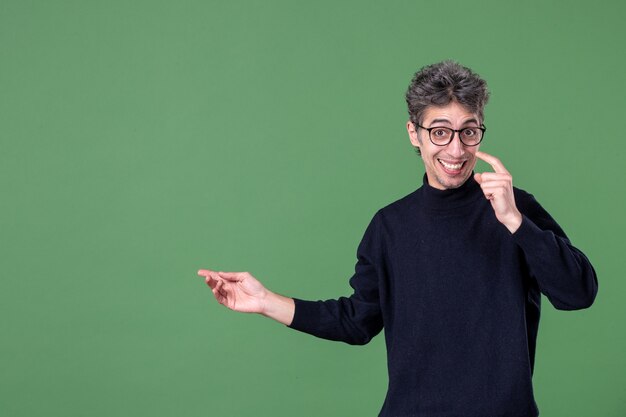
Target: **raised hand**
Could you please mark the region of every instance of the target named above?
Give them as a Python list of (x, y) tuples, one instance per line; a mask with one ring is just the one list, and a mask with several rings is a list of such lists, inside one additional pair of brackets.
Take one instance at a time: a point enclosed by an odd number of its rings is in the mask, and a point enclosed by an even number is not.
[(522, 216), (516, 206), (515, 201), (512, 182), (512, 177), (498, 158), (483, 152), (477, 151), (475, 156), (491, 165), (495, 172), (476, 173), (474, 176), (475, 180), (479, 183), (486, 198), (490, 201), (496, 217), (511, 233), (515, 233), (522, 223)]
[(202, 269), (198, 271), (198, 275), (204, 277), (207, 284), (211, 289), (217, 301), (221, 304), (235, 311), (250, 313), (263, 313), (268, 292), (264, 286), (255, 278), (247, 272), (219, 272)]

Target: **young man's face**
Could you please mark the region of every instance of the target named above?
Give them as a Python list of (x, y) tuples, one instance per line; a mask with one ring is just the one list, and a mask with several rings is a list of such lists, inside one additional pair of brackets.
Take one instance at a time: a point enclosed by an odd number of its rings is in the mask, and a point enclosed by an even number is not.
[[(474, 146), (466, 146), (459, 140), (459, 133), (455, 132), (454, 137), (450, 143), (444, 146), (438, 146), (432, 143), (427, 130), (415, 126), (409, 121), (407, 127), (411, 142), (415, 146), (419, 147), (424, 164), (429, 185), (440, 190), (458, 188), (468, 179), (472, 172), (476, 163), (475, 154), (480, 145)], [(482, 124), (477, 114), (471, 113), (455, 101), (447, 105), (439, 107), (431, 106), (426, 109), (421, 125), (426, 128), (437, 127), (448, 127), (456, 130), (468, 127), (478, 127)]]

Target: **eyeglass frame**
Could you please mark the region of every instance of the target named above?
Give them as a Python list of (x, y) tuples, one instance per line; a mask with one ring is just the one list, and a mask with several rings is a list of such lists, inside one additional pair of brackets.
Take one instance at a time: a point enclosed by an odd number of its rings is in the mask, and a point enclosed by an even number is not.
[[(479, 145), (482, 141), (485, 133), (487, 129), (485, 125), (477, 126), (476, 127), (472, 126), (471, 128), (476, 128), (482, 131), (481, 137), (479, 141), (475, 144), (466, 144), (461, 138), (460, 132), (470, 127), (466, 127), (458, 130), (454, 129), (444, 126), (436, 126), (428, 128), (424, 127), (417, 123), (414, 123), (414, 125), (427, 131), (429, 136), (429, 139), (433, 145), (438, 146), (446, 146), (451, 143), (454, 138), (456, 133), (459, 133), (459, 139), (463, 145), (468, 146), (475, 146)], [(437, 128), (444, 128), (452, 131), (452, 134), (448, 142), (444, 144), (438, 144), (433, 141), (431, 135), (431, 131)]]

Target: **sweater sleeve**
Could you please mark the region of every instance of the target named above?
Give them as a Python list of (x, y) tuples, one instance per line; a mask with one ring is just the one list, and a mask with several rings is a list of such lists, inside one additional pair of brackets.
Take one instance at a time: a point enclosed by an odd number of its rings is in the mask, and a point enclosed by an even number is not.
[(574, 310), (586, 308), (592, 305), (598, 290), (597, 276), (593, 267), (585, 255), (572, 245), (562, 229), (540, 204), (536, 201), (532, 195), (517, 190), (516, 200), (522, 202), (519, 208), (523, 216), (522, 224), (513, 235), (516, 242), (523, 251), (530, 273), (537, 282), (540, 290), (547, 297), (554, 307), (560, 310)]
[(289, 327), (325, 339), (345, 342), (349, 344), (358, 345), (366, 344), (383, 329), (383, 323), (379, 299), (379, 279), (382, 272), (382, 247), (380, 233), (379, 212), (370, 223), (357, 250), (357, 261), (354, 274), (349, 281), (354, 291), (351, 296), (321, 301), (309, 301), (295, 298), (295, 316)]

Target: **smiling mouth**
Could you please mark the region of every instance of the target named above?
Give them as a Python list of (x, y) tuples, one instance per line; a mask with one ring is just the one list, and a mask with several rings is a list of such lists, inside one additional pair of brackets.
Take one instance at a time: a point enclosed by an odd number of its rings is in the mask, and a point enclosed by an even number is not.
[(450, 171), (454, 172), (462, 170), (461, 169), (467, 161), (462, 161), (455, 163), (446, 162), (440, 159), (437, 159), (440, 164), (444, 167), (446, 171)]

